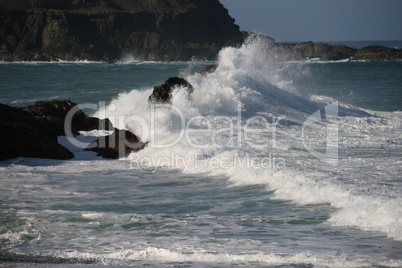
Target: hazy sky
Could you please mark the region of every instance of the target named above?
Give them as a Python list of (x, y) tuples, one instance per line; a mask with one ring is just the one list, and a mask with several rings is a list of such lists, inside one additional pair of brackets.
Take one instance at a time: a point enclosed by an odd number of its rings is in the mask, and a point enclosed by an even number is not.
[(402, 0), (219, 0), (229, 11), (230, 15), (236, 19), (236, 23), (240, 26), (241, 30), (256, 31), (273, 37), (280, 41), (348, 41), (371, 40), (402, 40)]

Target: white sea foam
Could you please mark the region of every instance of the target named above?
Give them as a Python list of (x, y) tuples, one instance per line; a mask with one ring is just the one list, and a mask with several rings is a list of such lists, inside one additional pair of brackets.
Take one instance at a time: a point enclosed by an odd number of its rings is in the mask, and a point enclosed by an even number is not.
[(370, 267), (375, 266), (400, 267), (402, 262), (393, 260), (385, 261), (378, 261), (363, 259), (356, 259), (352, 260), (345, 256), (336, 256), (320, 255), (309, 252), (302, 252), (298, 254), (280, 254), (259, 252), (243, 254), (226, 254), (203, 252), (189, 252), (185, 253), (161, 248), (149, 247), (142, 250), (125, 250), (104, 255), (90, 254), (75, 251), (61, 254), (61, 257), (93, 259), (99, 260), (105, 265), (109, 265), (130, 264), (130, 261), (152, 261), (166, 263), (195, 263), (199, 265), (206, 264), (214, 264), (229, 265), (231, 264), (252, 265), (312, 265), (315, 267)]
[(71, 61), (63, 60), (57, 59), (59, 60), (49, 61), (10, 61), (0, 61), (0, 64), (2, 64), (6, 65), (11, 64), (32, 65), (36, 65), (55, 64), (102, 64), (106, 63), (103, 61), (99, 61), (81, 60)]
[[(193, 95), (189, 99), (185, 90), (178, 88), (174, 91), (172, 105), (156, 106), (148, 105), (148, 97), (151, 93), (151, 89), (137, 90), (121, 94), (108, 106), (98, 111), (95, 115), (101, 117), (107, 117), (121, 128), (128, 128), (141, 136), (142, 140), (152, 142), (146, 149), (134, 155), (135, 167), (141, 168), (141, 159), (153, 159), (148, 166), (166, 166), (179, 169), (188, 173), (209, 173), (213, 175), (225, 175), (234, 185), (257, 184), (266, 184), (268, 189), (275, 191), (275, 198), (290, 200), (299, 204), (318, 204), (327, 203), (339, 209), (328, 221), (334, 225), (357, 226), (365, 230), (380, 231), (395, 239), (402, 240), (402, 211), (399, 193), (395, 198), (382, 196), (376, 191), (359, 194), (357, 181), (367, 174), (357, 169), (348, 172), (358, 159), (341, 157), (338, 169), (328, 167), (306, 151), (302, 143), (318, 144), (326, 134), (324, 125), (310, 130), (304, 138), (300, 127), (311, 114), (322, 109), (329, 100), (318, 97), (311, 98), (302, 92), (283, 76), (283, 67), (292, 72), (292, 65), (284, 65), (280, 68), (261, 53), (267, 49), (263, 42), (255, 40), (237, 48), (227, 48), (220, 51), (218, 68), (215, 73), (204, 76), (197, 74), (185, 77), (194, 87)], [(333, 119), (332, 123), (339, 124), (340, 137), (339, 142), (340, 149), (347, 149), (350, 144), (359, 143), (368, 150), (380, 148), (382, 140), (375, 140), (375, 136), (384, 134), (381, 130), (383, 118), (366, 119), (367, 113), (357, 108), (340, 104), (340, 113), (346, 117)], [(272, 132), (255, 136), (260, 140), (268, 140), (272, 142), (267, 148), (262, 149), (246, 143), (244, 134), (247, 126), (262, 123), (246, 121), (257, 116), (263, 116), (270, 122), (294, 122), (297, 126), (281, 126), (287, 124), (270, 124)], [(275, 166), (264, 168), (250, 164), (236, 165), (236, 161), (241, 161), (250, 155), (253, 161), (266, 157), (271, 154), (278, 159), (284, 159), (285, 165), (282, 169)], [(387, 127), (393, 130), (393, 134), (387, 133), (387, 139), (395, 140), (401, 132), (399, 115), (389, 115)], [(210, 164), (214, 159), (225, 159), (225, 167)], [(386, 165), (388, 158), (373, 158), (369, 161)], [(344, 183), (336, 178), (345, 176), (357, 182)], [(172, 152), (179, 157), (180, 161), (172, 160)], [(351, 132), (350, 120), (354, 122), (352, 126), (358, 130)], [(379, 121), (377, 126), (369, 122)], [(340, 173), (334, 177), (329, 174)]]

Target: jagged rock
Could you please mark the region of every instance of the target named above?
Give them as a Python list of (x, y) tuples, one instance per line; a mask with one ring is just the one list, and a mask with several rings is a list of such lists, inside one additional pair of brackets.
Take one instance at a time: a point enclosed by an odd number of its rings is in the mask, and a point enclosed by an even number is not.
[(112, 124), (108, 119), (100, 119), (86, 116), (77, 106), (77, 105), (69, 100), (60, 101), (56, 100), (47, 102), (43, 101), (38, 102), (33, 105), (21, 108), (0, 104), (0, 160), (18, 157), (30, 157), (54, 159), (72, 159), (74, 156), (70, 151), (59, 144), (57, 140), (58, 136), (65, 135), (65, 120), (67, 115), (72, 111), (71, 129), (66, 131), (75, 135), (80, 131), (88, 131), (96, 129), (105, 130), (114, 130), (113, 134), (106, 137), (102, 137), (92, 143), (87, 149), (93, 151), (106, 158), (118, 158), (139, 150), (145, 147), (146, 143), (141, 143), (137, 137), (132, 133), (128, 131), (115, 129)]
[(0, 104), (0, 156), (0, 160), (18, 157), (30, 157), (54, 159), (70, 159), (74, 157), (72, 153), (57, 142), (57, 137), (46, 122), (37, 118), (31, 114), (21, 109)]
[(202, 69), (200, 70), (200, 74), (203, 75), (205, 75), (209, 73), (214, 73), (218, 67), (217, 65), (209, 65), (207, 66), (206, 66)]
[(119, 159), (117, 158), (127, 157), (130, 153), (139, 151), (144, 148), (147, 144), (140, 141), (136, 135), (129, 131), (125, 130), (116, 129), (111, 135), (98, 138), (97, 140), (88, 145), (88, 147), (84, 150), (96, 152), (98, 156), (102, 156), (104, 158)]
[(82, 131), (101, 130), (112, 130), (114, 129), (113, 125), (108, 118), (104, 119), (100, 119), (95, 117), (86, 117), (82, 119), (83, 120), (75, 123), (73, 121), (73, 134), (78, 133), (75, 131)]
[(193, 87), (189, 82), (182, 78), (176, 77), (170, 77), (169, 79), (164, 82), (164, 84), (160, 85), (154, 87), (151, 95), (149, 98), (149, 102), (154, 103), (163, 103), (170, 102), (172, 97), (172, 92), (174, 88), (179, 87), (185, 87), (190, 95), (193, 91)]
[[(82, 110), (78, 109), (77, 105), (69, 100), (59, 101), (61, 100), (55, 100), (53, 101), (40, 101), (32, 105), (22, 108), (22, 110), (28, 112), (38, 119), (44, 122), (55, 136), (65, 135), (66, 130), (70, 132), (74, 135), (78, 135), (80, 131), (88, 131), (96, 129), (107, 130), (114, 130), (112, 123), (107, 119), (102, 120), (97, 118), (89, 117), (82, 112)], [(76, 108), (71, 121), (71, 129), (65, 128), (66, 115), (74, 108)]]
[(130, 53), (139, 59), (171, 61), (184, 60), (191, 60), (193, 57), (211, 59), (215, 58), (220, 49), (225, 46), (240, 44), (243, 40), (241, 32), (222, 4), (217, 0), (78, 0), (71, 1), (62, 0), (15, 0), (11, 1), (0, 1), (0, 56), (0, 60), (7, 61), (16, 61), (29, 60), (44, 61), (61, 59), (66, 60), (100, 60), (111, 62), (120, 58), (123, 53)]
[(359, 49), (353, 59), (356, 60), (379, 61), (393, 61), (402, 60), (402, 49), (389, 48), (381, 46), (370, 46)]

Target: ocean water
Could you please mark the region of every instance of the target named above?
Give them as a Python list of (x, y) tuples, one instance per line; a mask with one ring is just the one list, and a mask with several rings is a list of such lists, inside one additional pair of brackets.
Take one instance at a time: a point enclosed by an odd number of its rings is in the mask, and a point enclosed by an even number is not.
[[(227, 48), (220, 51), (218, 62), (175, 62), (171, 63), (139, 62), (128, 60), (110, 64), (94, 62), (0, 63), (0, 102), (15, 106), (29, 105), (38, 100), (69, 99), (79, 104), (89, 114), (110, 119), (116, 127), (130, 129), (150, 144), (146, 149), (121, 160), (105, 160), (76, 146), (106, 134), (98, 131), (84, 132), (77, 139), (59, 138), (59, 142), (74, 152), (75, 158), (69, 161), (23, 158), (0, 161), (0, 267), (119, 267), (123, 266), (184, 267), (402, 267), (402, 62), (272, 62), (264, 44), (257, 40), (238, 48)], [(193, 86), (195, 91), (189, 96), (185, 88), (175, 89), (171, 105), (149, 105), (148, 98), (154, 87), (171, 76), (185, 77)], [(203, 76), (197, 72), (208, 64), (218, 64), (217, 72)]]

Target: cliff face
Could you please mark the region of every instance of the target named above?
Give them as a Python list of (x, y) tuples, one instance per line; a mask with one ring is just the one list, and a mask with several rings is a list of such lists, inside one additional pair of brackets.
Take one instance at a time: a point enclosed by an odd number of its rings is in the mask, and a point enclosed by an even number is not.
[(7, 61), (32, 60), (102, 60), (110, 62), (120, 58), (123, 53), (130, 53), (143, 60), (163, 60), (167, 61), (182, 60), (189, 60), (193, 57), (206, 58), (214, 58), (223, 46), (242, 43), (242, 35), (225, 8), (216, 0), (52, 0), (15, 0), (0, 2), (0, 60)]

